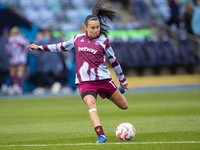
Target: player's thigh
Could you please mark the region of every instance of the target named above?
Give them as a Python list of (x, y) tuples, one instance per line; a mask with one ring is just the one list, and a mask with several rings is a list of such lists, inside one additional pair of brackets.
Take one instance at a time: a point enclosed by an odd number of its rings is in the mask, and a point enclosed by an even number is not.
[(114, 103), (120, 108), (123, 109), (128, 109), (128, 104), (125, 97), (124, 98), (124, 94), (123, 96), (119, 91), (120, 90), (117, 90), (111, 95), (110, 100)]
[(86, 95), (83, 99), (83, 100), (86, 104), (88, 108), (89, 109), (93, 108), (97, 108), (96, 102), (96, 98), (94, 96), (90, 95)]

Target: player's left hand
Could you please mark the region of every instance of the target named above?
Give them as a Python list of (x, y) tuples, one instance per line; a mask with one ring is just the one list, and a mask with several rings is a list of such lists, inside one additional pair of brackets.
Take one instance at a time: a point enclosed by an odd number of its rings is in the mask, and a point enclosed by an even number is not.
[(128, 85), (128, 83), (125, 84), (120, 86), (123, 88), (124, 89), (125, 89), (129, 90)]

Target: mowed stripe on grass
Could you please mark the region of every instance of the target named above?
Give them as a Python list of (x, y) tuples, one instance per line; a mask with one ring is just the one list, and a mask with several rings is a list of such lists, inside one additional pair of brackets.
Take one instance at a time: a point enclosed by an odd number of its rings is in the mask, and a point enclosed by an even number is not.
[[(101, 100), (99, 97), (97, 102), (99, 115), (107, 137), (109, 142), (101, 146), (111, 149), (121, 145), (131, 149), (134, 144), (137, 148), (140, 145), (146, 145), (146, 149), (153, 149), (151, 145), (155, 145), (157, 149), (161, 147), (161, 145), (173, 145), (174, 149), (187, 149), (194, 149), (199, 146), (200, 136), (200, 99), (200, 90), (188, 90), (186, 91), (175, 91), (127, 94), (125, 95), (129, 104), (129, 109), (125, 111), (118, 108), (111, 102), (107, 100)], [(87, 108), (79, 96), (73, 96), (69, 97), (36, 98), (28, 99), (18, 99), (0, 100), (0, 144), (3, 149), (9, 148), (12, 149), (14, 145), (16, 149), (27, 149), (26, 146), (33, 147), (37, 149), (42, 149), (49, 146), (53, 149), (66, 149), (66, 146), (77, 146), (85, 147), (82, 149), (88, 149), (94, 146), (96, 147), (95, 141), (97, 140), (94, 130), (90, 121)], [(115, 135), (115, 130), (118, 124), (123, 122), (128, 122), (132, 123), (136, 129), (136, 136), (132, 142), (119, 142)], [(170, 147), (166, 148), (162, 146), (162, 149), (166, 149)]]

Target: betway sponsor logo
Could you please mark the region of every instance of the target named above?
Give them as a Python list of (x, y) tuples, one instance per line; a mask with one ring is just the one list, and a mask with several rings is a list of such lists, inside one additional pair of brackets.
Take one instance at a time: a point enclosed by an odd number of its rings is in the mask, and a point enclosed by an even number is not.
[(91, 48), (85, 47), (78, 47), (78, 51), (86, 51), (90, 52), (94, 54), (96, 54), (97, 50)]

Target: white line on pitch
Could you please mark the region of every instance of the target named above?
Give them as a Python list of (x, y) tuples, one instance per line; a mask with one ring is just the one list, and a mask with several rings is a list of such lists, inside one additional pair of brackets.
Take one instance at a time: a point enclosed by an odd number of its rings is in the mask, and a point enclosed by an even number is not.
[[(140, 145), (145, 144), (193, 144), (191, 143), (196, 144), (200, 144), (200, 141), (167, 141), (163, 142), (123, 142), (107, 143), (103, 143), (103, 145), (121, 145), (128, 144), (126, 145), (131, 144), (137, 145), (142, 144)], [(74, 144), (67, 143), (69, 144), (65, 143), (67, 144), (38, 144), (22, 145), (0, 145), (0, 147), (41, 147), (56, 146), (70, 146), (85, 145), (98, 145), (100, 144), (92, 143), (72, 143)]]

